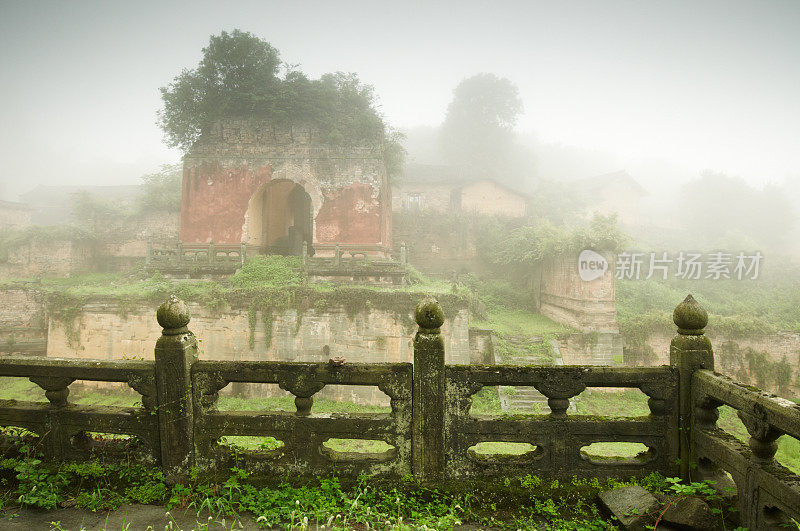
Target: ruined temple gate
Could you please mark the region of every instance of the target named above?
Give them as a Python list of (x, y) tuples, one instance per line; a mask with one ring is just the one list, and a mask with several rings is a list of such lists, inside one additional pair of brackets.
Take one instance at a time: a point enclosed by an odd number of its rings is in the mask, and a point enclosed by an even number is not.
[(314, 129), (295, 127), (277, 128), (265, 123), (243, 119), (220, 121), (203, 134), (184, 159), (180, 240), (185, 243), (247, 244), (247, 248), (267, 253), (300, 254), (303, 240), (323, 249), (336, 243), (366, 246), (377, 252), (391, 248), (391, 201), (385, 166), (379, 146), (344, 147), (325, 144)]

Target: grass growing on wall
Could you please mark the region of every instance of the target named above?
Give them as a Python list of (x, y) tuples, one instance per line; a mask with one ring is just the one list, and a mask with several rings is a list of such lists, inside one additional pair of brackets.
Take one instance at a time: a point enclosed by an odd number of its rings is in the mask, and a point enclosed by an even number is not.
[(800, 265), (786, 259), (765, 257), (759, 276), (756, 280), (712, 279), (685, 280), (677, 278), (642, 280), (616, 280), (616, 300), (617, 318), (624, 332), (634, 333), (641, 328), (645, 333), (665, 328), (672, 330), (671, 314), (677, 304), (690, 293), (709, 313), (709, 331), (729, 337), (757, 337), (780, 330), (798, 332), (800, 327)]
[(472, 321), (472, 325), (481, 328), (492, 328), (497, 334), (504, 335), (529, 336), (552, 336), (563, 333), (568, 333), (572, 331), (570, 327), (557, 323), (544, 315), (527, 310), (519, 309), (505, 309), (497, 307), (487, 310), (486, 319)]

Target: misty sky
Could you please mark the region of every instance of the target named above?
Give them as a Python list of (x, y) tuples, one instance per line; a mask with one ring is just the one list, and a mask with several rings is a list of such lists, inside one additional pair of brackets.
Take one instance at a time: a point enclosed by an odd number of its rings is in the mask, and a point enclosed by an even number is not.
[(195, 68), (209, 35), (236, 28), (255, 33), (280, 50), (284, 61), (298, 64), (311, 76), (337, 70), (357, 72), (363, 81), (375, 85), (383, 113), (394, 127), (440, 124), (456, 83), (477, 72), (492, 72), (516, 82), (526, 108), (517, 128), (545, 143), (561, 143), (609, 153), (622, 168), (641, 168), (648, 161), (667, 161), (691, 174), (707, 168), (741, 176), (755, 183), (800, 180), (800, 1), (691, 1), (439, 2), (280, 2), (0, 1), (0, 198), (13, 199), (38, 184), (136, 183), (141, 174), (156, 170), (160, 164), (179, 161), (180, 153), (163, 145), (155, 119), (160, 104), (159, 87), (167, 84), (182, 68)]

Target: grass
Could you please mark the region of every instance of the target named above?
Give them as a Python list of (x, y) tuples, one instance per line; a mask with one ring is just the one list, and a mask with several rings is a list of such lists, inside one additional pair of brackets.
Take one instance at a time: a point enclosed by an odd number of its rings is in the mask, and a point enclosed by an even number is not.
[(713, 280), (709, 279), (689, 280), (670, 278), (666, 280), (616, 280), (617, 318), (621, 325), (648, 315), (663, 316), (665, 325), (671, 328), (671, 312), (690, 292), (710, 314), (709, 329), (723, 331), (733, 335), (755, 336), (780, 330), (800, 332), (800, 314), (796, 311), (800, 304), (800, 265), (788, 259), (777, 257), (772, 260), (765, 260), (759, 278), (755, 280)]
[(496, 333), (502, 336), (522, 336), (526, 337), (551, 336), (574, 331), (570, 327), (560, 324), (541, 314), (522, 309), (511, 309), (496, 307), (487, 310), (487, 318), (482, 320), (474, 320), (471, 325), (481, 328), (491, 328)]
[[(796, 474), (800, 474), (800, 441), (787, 435), (783, 435), (777, 440), (778, 448), (775, 457), (778, 462)], [(728, 406), (721, 406), (719, 410), (720, 415), (717, 423), (718, 427), (737, 438), (746, 445), (750, 437), (745, 426), (738, 417), (736, 411)]]

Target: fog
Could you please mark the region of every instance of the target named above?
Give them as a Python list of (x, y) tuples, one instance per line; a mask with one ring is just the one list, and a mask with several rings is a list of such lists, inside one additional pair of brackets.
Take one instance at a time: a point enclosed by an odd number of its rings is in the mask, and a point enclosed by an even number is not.
[(622, 1), (397, 3), (351, 2), (168, 2), (1, 2), (0, 7), (0, 98), (0, 147), (3, 157), (0, 197), (10, 201), (39, 184), (133, 184), (163, 163), (175, 163), (182, 154), (165, 146), (155, 118), (161, 103), (158, 90), (185, 68), (194, 68), (210, 35), (235, 28), (255, 33), (279, 49), (285, 62), (298, 65), (311, 76), (333, 71), (352, 71), (374, 86), (387, 122), (409, 133), (409, 160), (433, 159), (431, 136), (442, 123), (454, 87), (463, 79), (483, 71), (507, 78), (516, 85), (525, 108), (516, 125), (518, 141), (531, 151), (534, 179), (580, 178), (625, 169), (657, 197), (707, 170), (739, 176), (754, 185), (791, 183), (800, 177), (800, 12), (800, 4), (792, 1), (752, 2), (626, 2)]

